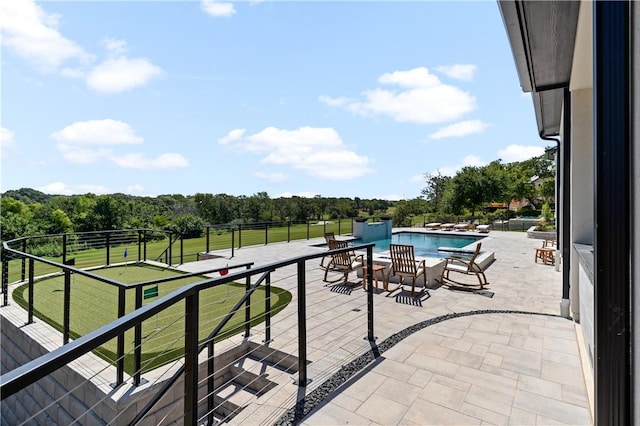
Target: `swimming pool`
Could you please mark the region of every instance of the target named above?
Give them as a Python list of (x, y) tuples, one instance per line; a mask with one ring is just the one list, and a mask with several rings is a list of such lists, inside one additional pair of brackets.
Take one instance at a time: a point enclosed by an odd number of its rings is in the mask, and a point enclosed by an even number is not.
[(415, 255), (425, 257), (435, 257), (442, 258), (449, 257), (451, 253), (438, 251), (438, 247), (448, 247), (461, 248), (483, 238), (481, 237), (466, 235), (452, 235), (416, 233), (410, 232), (402, 232), (393, 234), (391, 239), (386, 239), (370, 241), (358, 241), (358, 243), (375, 243), (373, 251), (377, 253), (381, 252), (388, 251), (390, 243), (405, 244), (409, 244), (414, 246)]

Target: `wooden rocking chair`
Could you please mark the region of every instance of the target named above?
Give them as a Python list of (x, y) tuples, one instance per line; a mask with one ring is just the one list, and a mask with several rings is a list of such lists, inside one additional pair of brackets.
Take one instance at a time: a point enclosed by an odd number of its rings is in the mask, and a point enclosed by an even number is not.
[(400, 278), (400, 285), (402, 285), (405, 277), (410, 277), (412, 280), (411, 296), (413, 297), (415, 292), (415, 286), (416, 278), (423, 274), (424, 279), (423, 288), (426, 288), (427, 282), (427, 278), (425, 260), (423, 259), (419, 261), (415, 259), (414, 249), (414, 245), (395, 244), (391, 243), (390, 246), (390, 252), (392, 264), (391, 267), (390, 275), (398, 275)]
[(450, 278), (450, 273), (452, 272), (465, 275), (474, 276), (477, 278), (481, 289), (483, 289), (485, 285), (489, 284), (482, 269), (475, 261), (480, 253), (481, 243), (477, 243), (474, 253), (469, 257), (454, 254), (449, 258), (446, 259), (446, 263), (441, 273), (440, 282), (445, 285), (451, 285), (451, 283), (463, 286), (475, 285), (454, 280)]
[[(323, 281), (329, 284), (338, 282), (342, 280), (345, 284), (347, 282), (349, 273), (355, 272), (364, 265), (364, 254), (356, 254), (354, 250), (335, 253), (330, 253), (331, 258), (325, 268), (325, 272)], [(349, 247), (348, 243), (345, 241), (335, 240), (328, 240), (329, 249), (330, 251), (347, 248)], [(329, 280), (328, 275), (330, 271), (341, 272), (343, 276), (334, 280)]]

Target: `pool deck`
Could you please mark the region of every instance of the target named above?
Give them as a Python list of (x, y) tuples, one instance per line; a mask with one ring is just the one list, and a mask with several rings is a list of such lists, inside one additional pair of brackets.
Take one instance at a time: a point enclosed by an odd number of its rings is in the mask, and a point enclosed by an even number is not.
[[(314, 366), (325, 363), (339, 352), (352, 352), (356, 340), (362, 353), (377, 345), (381, 348), (378, 357), (334, 390), (313, 403), (314, 407), (307, 415), (295, 417), (293, 423), (308, 425), (379, 425), (412, 424), (422, 425), (499, 424), (535, 425), (546, 424), (592, 425), (593, 383), (592, 370), (582, 345), (580, 325), (559, 316), (562, 295), (561, 268), (534, 262), (534, 253), (541, 241), (527, 238), (526, 233), (491, 231), (482, 242), (484, 250), (494, 252), (495, 260), (485, 272), (490, 284), (484, 292), (455, 291), (442, 287), (430, 289), (425, 297), (413, 300), (408, 296), (408, 286), (394, 294), (378, 291), (374, 295), (375, 329), (376, 343), (371, 345), (358, 336), (366, 336), (366, 321), (351, 320), (348, 332), (333, 333), (325, 328), (310, 331), (308, 345), (310, 384), (305, 388), (286, 384), (278, 396), (265, 396), (267, 400), (251, 405), (233, 420), (231, 424), (288, 424), (297, 400), (308, 399), (328, 380), (326, 376), (315, 378)], [(237, 249), (233, 260), (226, 257), (181, 265), (181, 269), (192, 271), (235, 263), (250, 262), (260, 265), (295, 256), (327, 250), (314, 246), (320, 239)], [(333, 293), (319, 281), (323, 270), (318, 267), (307, 270), (307, 286), (314, 291), (313, 298), (324, 298), (319, 306), (309, 306), (309, 316), (317, 308), (331, 321), (353, 306), (362, 307), (367, 297), (360, 286), (348, 294)], [(292, 322), (283, 329), (296, 329), (296, 294), (293, 301), (280, 315), (282, 321)], [(281, 272), (274, 279), (278, 286), (295, 288), (294, 279)], [(418, 231), (414, 228), (399, 229), (393, 231)], [(339, 370), (340, 359), (334, 369)]]

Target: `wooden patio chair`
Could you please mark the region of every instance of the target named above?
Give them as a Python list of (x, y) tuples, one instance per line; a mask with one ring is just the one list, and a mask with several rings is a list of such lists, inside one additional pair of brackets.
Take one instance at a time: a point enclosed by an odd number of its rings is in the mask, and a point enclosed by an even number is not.
[[(330, 240), (335, 240), (335, 236), (334, 232), (326, 232), (324, 235), (325, 240), (328, 246)], [(320, 267), (325, 267), (325, 265), (324, 263), (327, 257), (328, 256), (324, 256), (321, 258)]]
[[(364, 265), (364, 254), (356, 254), (354, 250), (335, 253), (330, 253), (330, 259), (326, 266), (323, 281), (329, 284), (336, 283), (342, 280), (345, 284), (348, 281), (348, 276), (351, 272), (355, 272)], [(347, 241), (334, 240), (328, 240), (329, 249), (330, 251), (349, 247)], [(340, 272), (344, 275), (334, 280), (328, 279), (328, 274), (333, 271), (334, 272)]]
[(489, 284), (481, 267), (475, 262), (480, 252), (481, 243), (477, 243), (474, 253), (470, 257), (461, 255), (454, 254), (446, 259), (446, 263), (441, 273), (440, 282), (445, 285), (450, 285), (451, 283), (464, 286), (475, 285), (454, 280), (455, 279), (450, 278), (450, 272), (471, 276), (475, 276), (478, 280), (481, 289), (483, 289), (485, 285)]
[(391, 266), (390, 275), (398, 275), (400, 278), (400, 285), (402, 285), (405, 277), (408, 277), (412, 279), (412, 283), (411, 296), (413, 297), (415, 293), (415, 286), (416, 278), (423, 274), (424, 280), (423, 288), (426, 288), (427, 282), (425, 259), (419, 261), (415, 259), (414, 249), (413, 245), (398, 244), (390, 243)]

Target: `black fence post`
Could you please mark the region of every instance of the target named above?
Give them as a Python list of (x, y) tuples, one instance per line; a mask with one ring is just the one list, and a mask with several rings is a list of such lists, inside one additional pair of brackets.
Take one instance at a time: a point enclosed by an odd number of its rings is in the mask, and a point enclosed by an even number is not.
[(326, 230), (326, 223), (327, 221), (323, 219), (323, 235), (325, 235), (327, 231)]
[(242, 224), (238, 224), (238, 248), (241, 248), (242, 246)]
[(106, 264), (107, 266), (110, 265), (110, 235), (108, 232), (106, 235)]
[(141, 232), (139, 229), (137, 232), (138, 236), (137, 247), (137, 254), (138, 252), (137, 259), (139, 263), (141, 260)]
[(215, 401), (214, 396), (215, 388), (214, 365), (214, 339), (212, 338), (207, 344), (207, 413), (207, 425), (215, 425), (214, 413)]
[(291, 240), (291, 220), (289, 220), (288, 223), (288, 231), (287, 242), (290, 242)]
[(341, 235), (341, 218), (338, 218), (338, 235)]
[(266, 277), (265, 290), (265, 338), (263, 342), (267, 343), (271, 341), (271, 280), (271, 272), (269, 272)]
[[(250, 337), (251, 319), (251, 305), (250, 301), (251, 297), (250, 296), (246, 298), (245, 307), (245, 337)], [(245, 286), (246, 292), (250, 292), (251, 283), (251, 279), (248, 275), (245, 280)], [(249, 267), (246, 268), (249, 269)]]
[(67, 259), (68, 248), (67, 250), (67, 234), (64, 234), (62, 238), (63, 238), (63, 244), (62, 261), (63, 265), (66, 261)]
[[(125, 343), (125, 336), (124, 332), (117, 336), (117, 376), (115, 386), (118, 386), (124, 382), (124, 371), (125, 361), (124, 357)], [(118, 287), (118, 318), (125, 316), (126, 300), (126, 287)]]
[(147, 245), (146, 230), (144, 230), (143, 233), (143, 261), (146, 261), (147, 259)]
[[(369, 272), (367, 275), (367, 309), (368, 329), (367, 338), (370, 342), (375, 340), (374, 333), (374, 309), (373, 286), (373, 247), (369, 246), (371, 247), (367, 247), (367, 271)], [(426, 282), (424, 285), (426, 286)]]
[(167, 252), (167, 265), (171, 266), (172, 262), (172, 247), (173, 243), (172, 238), (172, 233), (169, 233), (169, 246)]
[(29, 276), (28, 289), (29, 293), (28, 310), (28, 324), (33, 323), (34, 305), (34, 260), (30, 258), (29, 261)]
[(232, 259), (234, 257), (235, 243), (235, 228), (233, 228), (231, 229), (232, 233), (231, 248), (231, 255)]
[(1, 267), (2, 271), (1, 277), (2, 283), (3, 303), (3, 307), (8, 305), (8, 289), (9, 267), (9, 260), (5, 250), (2, 247), (1, 251), (2, 265)]
[[(26, 258), (24, 257), (22, 257), (21, 264), (21, 281), (23, 282), (25, 281), (26, 267)], [(22, 248), (23, 246), (22, 252), (25, 253), (26, 253), (26, 245), (27, 241), (26, 239), (21, 243), (23, 243)]]
[(307, 337), (306, 333), (307, 329), (306, 324), (306, 293), (305, 284), (306, 278), (305, 261), (298, 261), (297, 265), (298, 283), (297, 281), (298, 301), (298, 352), (299, 362), (298, 374), (299, 372), (298, 386), (305, 387), (307, 383)]
[(184, 235), (180, 234), (180, 264), (183, 264), (184, 262), (184, 253), (183, 240), (183, 236)]
[[(141, 345), (142, 335), (142, 323), (138, 323), (134, 328), (134, 385), (136, 386), (140, 385), (141, 381), (141, 365), (142, 349)], [(135, 308), (136, 310), (142, 307), (143, 291), (143, 287), (139, 285), (135, 287)]]
[(310, 225), (308, 219), (306, 222), (307, 228), (307, 232), (306, 239), (309, 240), (310, 236)]
[(197, 423), (198, 415), (197, 411), (198, 405), (198, 331), (199, 309), (199, 292), (196, 292), (186, 297), (185, 302), (185, 332), (184, 363), (185, 367), (184, 372), (184, 424), (195, 426)]
[[(64, 291), (63, 298), (64, 296), (63, 309), (63, 344), (67, 344), (69, 342), (70, 326), (70, 319), (71, 277), (71, 270), (64, 268)], [(71, 266), (75, 265), (75, 258), (69, 260), (64, 264)]]
[(210, 228), (208, 225), (206, 228), (206, 247), (205, 251), (207, 254), (210, 250)]
[(265, 245), (269, 244), (268, 243), (268, 223), (265, 223)]

